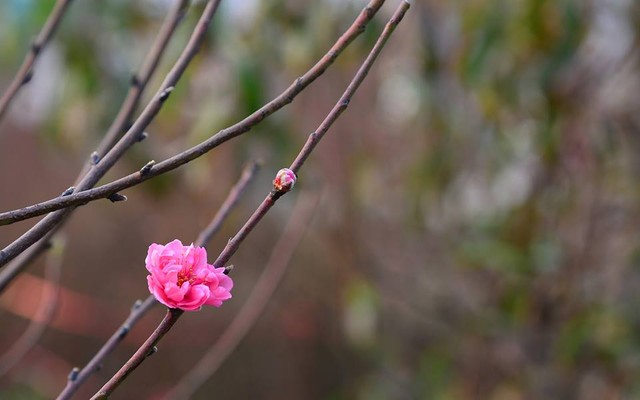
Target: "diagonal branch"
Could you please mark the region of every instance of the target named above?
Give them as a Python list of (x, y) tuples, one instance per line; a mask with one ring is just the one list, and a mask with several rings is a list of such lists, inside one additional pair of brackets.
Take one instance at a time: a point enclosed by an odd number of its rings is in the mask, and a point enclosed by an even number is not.
[[(388, 23), (371, 51), (338, 102), (320, 125), (315, 133), (311, 135), (309, 139), (292, 165), (296, 170), (300, 168), (318, 142), (343, 111), (351, 98), (367, 74), (373, 63), (409, 7), (408, 1), (404, 0), (397, 9)], [(168, 309), (165, 317), (148, 339), (142, 344), (136, 352), (110, 380), (93, 396), (91, 400), (100, 399), (105, 399), (151, 354), (157, 350), (156, 345), (171, 328), (184, 312), (179, 309)], [(232, 238), (213, 264), (217, 267), (224, 265), (237, 250), (239, 246), (262, 218), (281, 196), (286, 193), (274, 184), (274, 188), (255, 211), (236, 235)]]
[(14, 78), (0, 99), (0, 121), (1, 121), (19, 90), (32, 79), (34, 72), (34, 65), (45, 46), (47, 45), (60, 23), (68, 8), (72, 0), (58, 0), (54, 6), (43, 27), (36, 38), (31, 45), (29, 51)]
[[(248, 131), (267, 117), (292, 102), (297, 95), (322, 74), (335, 60), (338, 56), (364, 29), (385, 0), (372, 0), (362, 11), (353, 23), (323, 57), (308, 71), (289, 86), (284, 92), (247, 117), (235, 124), (220, 131), (205, 141), (181, 153), (154, 165), (143, 173), (137, 172), (91, 190), (77, 191), (73, 194), (56, 198), (17, 210), (0, 213), (0, 225), (8, 224), (68, 207), (78, 206), (97, 199), (106, 198), (124, 189), (140, 184), (146, 180), (177, 168), (199, 157), (225, 142)], [(0, 267), (3, 259), (0, 255)]]
[[(89, 158), (94, 159), (101, 157), (112, 147), (114, 142), (130, 123), (130, 119), (138, 105), (140, 99), (150, 79), (156, 70), (162, 56), (166, 50), (169, 40), (173, 35), (177, 26), (182, 19), (188, 5), (188, 0), (177, 0), (174, 6), (168, 13), (150, 49), (147, 53), (139, 70), (131, 80), (131, 85), (126, 97), (120, 108), (116, 117), (98, 146), (97, 151)], [(0, 272), (0, 293), (4, 291), (7, 285), (34, 259), (45, 250), (48, 242), (55, 232), (55, 228), (18, 257), (6, 268)], [(76, 179), (76, 183), (80, 181), (90, 166), (90, 161)], [(57, 230), (68, 216), (59, 223)]]
[(62, 262), (65, 246), (65, 239), (58, 240), (52, 251), (48, 254), (47, 261), (45, 268), (45, 278), (47, 283), (45, 284), (38, 309), (33, 319), (23, 334), (0, 359), (0, 376), (4, 376), (12, 368), (35, 346), (47, 328), (54, 316), (58, 306), (59, 288), (59, 283), (61, 274)]
[(183, 377), (165, 397), (167, 399), (188, 399), (209, 379), (213, 376), (222, 364), (237, 347), (251, 329), (263, 311), (282, 278), (293, 255), (307, 228), (318, 201), (318, 195), (301, 195), (296, 204), (284, 232), (274, 247), (268, 262), (245, 303), (218, 339), (209, 349), (195, 366)]
[[(91, 359), (82, 369), (74, 368), (69, 375), (66, 386), (58, 396), (56, 400), (66, 400), (72, 397), (83, 383), (94, 373), (98, 371), (103, 361), (122, 341), (141, 318), (157, 303), (154, 297), (150, 295), (143, 301), (137, 300), (132, 308), (130, 314), (116, 332), (111, 336)], [(238, 203), (250, 182), (254, 179), (259, 167), (257, 163), (249, 163), (244, 169), (239, 180), (230, 191), (225, 200), (207, 227), (201, 231), (195, 245), (201, 247), (207, 245), (213, 235), (219, 230), (231, 211)]]
[[(132, 145), (141, 139), (143, 132), (156, 116), (193, 58), (197, 54), (208, 27), (218, 7), (220, 0), (209, 0), (187, 44), (176, 62), (165, 78), (158, 91), (144, 109), (138, 118), (113, 148), (101, 159), (96, 159), (88, 172), (70, 192), (85, 190), (94, 186)], [(0, 251), (0, 267), (3, 266), (59, 225), (73, 209), (66, 209), (49, 214), (20, 237)]]
[[(98, 146), (95, 153), (98, 158), (103, 157), (113, 146), (131, 123), (132, 117), (140, 101), (140, 99), (149, 81), (155, 72), (173, 34), (186, 13), (189, 4), (189, 0), (176, 0), (173, 6), (167, 15), (150, 49), (146, 55), (138, 72), (132, 75), (129, 89), (125, 99), (120, 108), (115, 118)], [(85, 174), (81, 174), (79, 179)]]

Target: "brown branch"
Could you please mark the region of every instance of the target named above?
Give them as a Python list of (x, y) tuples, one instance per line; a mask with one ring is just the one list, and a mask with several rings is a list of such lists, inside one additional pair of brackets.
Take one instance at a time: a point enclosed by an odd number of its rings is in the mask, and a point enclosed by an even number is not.
[(218, 339), (209, 349), (196, 365), (183, 377), (165, 397), (167, 399), (188, 399), (213, 375), (249, 332), (263, 311), (283, 276), (298, 245), (302, 238), (317, 204), (318, 195), (302, 195), (297, 201), (286, 228), (284, 232), (274, 247), (270, 257), (254, 288), (239, 312)]
[[(355, 38), (363, 32), (366, 26), (384, 2), (384, 0), (372, 0), (362, 11), (353, 23), (340, 37), (327, 53), (308, 71), (302, 76), (295, 80), (285, 91), (253, 113), (237, 123), (218, 132), (205, 141), (181, 153), (154, 165), (143, 173), (137, 172), (91, 190), (77, 191), (67, 196), (62, 196), (34, 205), (0, 214), (0, 225), (10, 224), (22, 220), (69, 207), (78, 206), (102, 198), (106, 198), (124, 189), (137, 185), (149, 179), (177, 168), (199, 157), (228, 140), (247, 132), (267, 117), (292, 102), (297, 95), (322, 74), (335, 60), (338, 56)], [(0, 267), (3, 259), (0, 254)]]
[(136, 369), (143, 361), (157, 350), (155, 346), (171, 328), (184, 312), (179, 309), (167, 309), (167, 313), (162, 321), (140, 348), (136, 352), (114, 376), (91, 398), (92, 400), (103, 399), (107, 399), (110, 394), (126, 379), (128, 375)]
[[(58, 396), (57, 400), (68, 400), (92, 374), (99, 370), (103, 361), (127, 335), (142, 317), (157, 303), (154, 297), (150, 295), (142, 302), (138, 299), (132, 308), (129, 316), (92, 358), (82, 369), (74, 368), (69, 375), (66, 386)], [(203, 247), (207, 245), (213, 235), (219, 230), (231, 211), (238, 203), (248, 185), (253, 179), (259, 168), (257, 163), (252, 162), (245, 167), (238, 181), (231, 190), (210, 223), (199, 234), (195, 246)]]
[(73, 395), (86, 380), (91, 375), (100, 369), (103, 361), (117, 346), (127, 335), (138, 321), (157, 303), (153, 296), (148, 296), (143, 302), (139, 300), (134, 303), (129, 315), (122, 325), (114, 333), (85, 366), (81, 369), (74, 368), (69, 375), (66, 386), (56, 399), (61, 400), (70, 399)]
[(51, 248), (51, 242), (54, 232), (51, 232), (46, 235), (34, 246), (27, 251), (21, 254), (10, 264), (5, 268), (0, 271), (0, 294), (4, 291), (17, 275), (21, 273), (26, 266), (30, 264), (43, 253)]
[[(189, 0), (176, 0), (172, 8), (167, 15), (161, 26), (159, 31), (150, 49), (146, 55), (138, 72), (132, 75), (129, 89), (125, 98), (116, 116), (96, 150), (85, 169), (88, 169), (95, 157), (101, 158), (113, 147), (122, 134), (124, 134), (140, 101), (140, 99), (149, 81), (155, 72), (172, 36), (185, 14), (189, 4)], [(79, 179), (87, 172), (84, 171), (78, 178)]]
[[(187, 44), (176, 62), (165, 78), (157, 93), (150, 101), (135, 122), (113, 148), (101, 159), (97, 160), (84, 177), (71, 192), (85, 190), (94, 186), (129, 148), (140, 139), (143, 132), (155, 117), (179, 80), (190, 62), (197, 53), (213, 16), (217, 10), (220, 0), (209, 0)], [(14, 258), (49, 232), (56, 229), (62, 221), (74, 209), (64, 209), (49, 214), (20, 237), (0, 251), (0, 267), (5, 265)]]
[[(140, 99), (150, 79), (156, 70), (162, 56), (166, 50), (168, 42), (185, 13), (188, 0), (176, 0), (175, 6), (168, 13), (150, 49), (147, 53), (139, 70), (131, 80), (131, 85), (126, 97), (120, 108), (116, 117), (98, 146), (98, 148), (87, 163), (84, 169), (76, 179), (76, 184), (80, 181), (94, 160), (98, 160), (103, 155), (113, 146), (113, 142), (121, 133), (125, 131), (131, 117), (138, 105)], [(2, 293), (8, 284), (21, 272), (45, 249), (49, 240), (62, 225), (68, 216), (67, 215), (57, 226), (0, 272), (0, 293)]]
[(31, 45), (29, 51), (14, 78), (0, 99), (0, 122), (8, 110), (10, 105), (21, 88), (32, 79), (34, 72), (34, 65), (45, 46), (47, 45), (60, 23), (68, 8), (72, 0), (58, 0), (55, 5), (38, 35)]
[(234, 186), (216, 214), (209, 224), (198, 236), (196, 243), (197, 246), (205, 246), (220, 229), (223, 221), (227, 218), (230, 212), (240, 200), (248, 185), (254, 178), (260, 167), (258, 163), (252, 162), (245, 167), (239, 180)]
[[(378, 40), (340, 99), (316, 131), (320, 133), (311, 136), (292, 165), (299, 169), (312, 151), (317, 143), (344, 110), (350, 99), (366, 76), (370, 68), (389, 38), (409, 7), (409, 3), (405, 0), (401, 4), (385, 27)], [(91, 399), (104, 399), (114, 391), (147, 357), (158, 342), (170, 329), (184, 311), (176, 309), (168, 309), (166, 317), (147, 340), (120, 370), (94, 395)], [(280, 197), (287, 192), (276, 189), (274, 184), (274, 188), (254, 212), (236, 235), (228, 243), (214, 263), (216, 267), (223, 266), (237, 250), (242, 242)], [(314, 142), (314, 146), (309, 146), (310, 141)]]
[[(315, 131), (311, 133), (303, 147), (290, 167), (296, 175), (313, 150), (331, 126), (346, 109), (352, 97), (368, 73), (380, 52), (410, 6), (407, 1), (403, 1), (392, 16), (372, 49), (339, 100), (327, 116)], [(222, 252), (214, 263), (216, 267), (223, 267), (238, 249), (243, 241), (274, 204), (285, 192), (272, 190), (250, 217), (238, 233), (231, 238)]]
[(37, 343), (47, 328), (54, 316), (58, 305), (59, 289), (63, 255), (65, 247), (65, 242), (63, 238), (57, 242), (48, 256), (45, 268), (45, 279), (47, 283), (44, 287), (38, 309), (30, 324), (22, 335), (0, 359), (0, 377), (3, 376), (17, 364)]

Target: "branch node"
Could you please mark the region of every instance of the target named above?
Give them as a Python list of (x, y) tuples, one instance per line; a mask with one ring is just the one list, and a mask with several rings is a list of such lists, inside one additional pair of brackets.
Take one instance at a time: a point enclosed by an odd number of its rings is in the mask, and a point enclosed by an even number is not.
[(137, 74), (133, 73), (131, 76), (130, 81), (130, 85), (134, 87), (140, 88), (141, 84), (141, 82)]
[(71, 186), (65, 190), (61, 195), (61, 197), (67, 196), (72, 194), (74, 192), (75, 188), (75, 186)]
[(130, 329), (130, 327), (126, 325), (123, 325), (120, 329), (118, 333), (118, 337), (119, 339), (123, 339), (129, 333)]
[(39, 43), (35, 41), (31, 44), (31, 50), (36, 56), (42, 49), (42, 45)]
[(141, 176), (144, 176), (150, 173), (153, 167), (156, 163), (155, 160), (151, 160), (140, 169), (140, 171), (139, 171)]
[(153, 346), (149, 351), (146, 356), (147, 357), (148, 357), (154, 354), (158, 351), (158, 347), (157, 346)]
[(230, 275), (228, 274), (234, 269), (234, 265), (229, 265), (225, 267), (224, 266), (224, 271), (222, 272), (226, 275)]
[(93, 151), (90, 156), (90, 161), (92, 165), (97, 165), (100, 160), (100, 156), (97, 151)]
[(74, 367), (70, 372), (68, 376), (68, 381), (70, 382), (74, 382), (77, 380), (80, 370), (78, 367)]
[(131, 311), (134, 311), (141, 307), (141, 306), (143, 303), (144, 302), (140, 299), (137, 299), (134, 303), (131, 308)]
[(172, 86), (166, 88), (160, 93), (158, 98), (160, 102), (162, 102), (166, 101), (169, 96), (174, 89), (174, 87)]
[(127, 197), (118, 193), (113, 193), (106, 197), (109, 200), (113, 203), (125, 201), (127, 201)]
[(143, 131), (139, 136), (137, 140), (139, 142), (141, 142), (148, 138), (148, 133)]
[(23, 79), (21, 83), (23, 85), (27, 84), (28, 83), (32, 80), (34, 74), (32, 69), (30, 69), (26, 74)]
[(349, 106), (350, 100), (348, 99), (346, 99), (341, 102), (341, 106), (345, 108)]

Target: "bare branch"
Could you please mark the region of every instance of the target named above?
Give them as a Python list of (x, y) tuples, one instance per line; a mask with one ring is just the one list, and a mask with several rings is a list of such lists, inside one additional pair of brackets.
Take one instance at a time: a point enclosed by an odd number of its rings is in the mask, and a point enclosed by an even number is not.
[[(382, 49), (409, 7), (409, 2), (403, 1), (385, 27), (379, 38), (341, 97), (331, 111), (314, 132), (310, 134), (307, 141), (290, 167), (296, 175), (313, 150), (331, 126), (346, 109), (353, 95), (367, 75), (372, 65)], [(223, 267), (237, 250), (248, 235), (280, 197), (287, 192), (272, 190), (254, 212), (236, 235), (230, 239), (223, 251), (214, 263), (216, 267)]]
[(167, 312), (163, 320), (145, 342), (118, 372), (91, 398), (92, 400), (103, 399), (107, 399), (112, 392), (125, 380), (128, 375), (140, 365), (143, 361), (157, 350), (155, 346), (171, 328), (184, 312), (179, 309), (167, 309)]
[[(114, 120), (99, 145), (95, 153), (98, 159), (94, 165), (112, 148), (121, 135), (125, 133), (127, 128), (138, 105), (141, 97), (150, 79), (156, 70), (161, 58), (165, 51), (172, 36), (185, 14), (189, 4), (189, 0), (176, 0), (174, 5), (166, 17), (150, 49), (137, 73), (132, 75), (129, 89), (125, 99), (120, 108)], [(79, 178), (83, 176), (83, 172)]]
[(157, 303), (153, 296), (149, 296), (143, 302), (139, 300), (135, 302), (128, 317), (120, 327), (105, 343), (88, 363), (81, 369), (74, 369), (70, 374), (65, 387), (62, 392), (58, 395), (57, 400), (70, 399), (80, 386), (85, 382), (88, 377), (99, 370), (103, 361), (117, 346), (127, 335), (136, 323)]
[[(302, 76), (294, 81), (285, 91), (253, 113), (237, 123), (220, 131), (202, 143), (170, 158), (154, 165), (152, 170), (145, 174), (141, 174), (137, 172), (91, 190), (80, 191), (76, 190), (73, 194), (53, 199), (17, 210), (0, 213), (0, 225), (8, 224), (68, 207), (81, 205), (105, 197), (141, 183), (146, 180), (177, 168), (199, 157), (228, 140), (247, 132), (267, 117), (292, 102), (296, 96), (323, 73), (334, 62), (337, 57), (364, 29), (384, 2), (384, 0), (372, 0), (362, 11), (356, 19), (331, 48), (313, 67)], [(0, 256), (0, 266), (3, 260)]]
[[(82, 369), (74, 368), (70, 374), (66, 385), (62, 392), (58, 395), (57, 400), (65, 400), (71, 398), (88, 377), (99, 370), (103, 361), (117, 346), (126, 336), (141, 318), (157, 303), (154, 297), (150, 295), (143, 302), (139, 300), (134, 303), (129, 316), (92, 358)], [(245, 167), (238, 181), (231, 190), (210, 223), (201, 231), (195, 244), (196, 246), (203, 247), (207, 245), (213, 235), (219, 230), (231, 211), (238, 203), (248, 185), (253, 179), (259, 168), (257, 163), (252, 162)]]
[(196, 241), (196, 246), (205, 246), (220, 229), (223, 221), (227, 218), (230, 212), (240, 200), (248, 185), (254, 178), (260, 167), (258, 163), (252, 162), (245, 167), (239, 180), (234, 186), (216, 214), (209, 224), (199, 235)]
[[(138, 118), (127, 132), (105, 156), (96, 164), (91, 166), (87, 174), (76, 185), (76, 191), (86, 190), (94, 186), (129, 148), (138, 141), (142, 133), (155, 117), (193, 58), (197, 54), (208, 27), (218, 7), (220, 0), (209, 0), (187, 44), (176, 62), (165, 78), (158, 91), (147, 105)], [(3, 266), (45, 235), (56, 228), (73, 209), (66, 209), (49, 214), (19, 238), (0, 251), (0, 267)]]
[(0, 99), (0, 122), (6, 113), (11, 103), (21, 88), (32, 79), (34, 72), (34, 65), (45, 46), (47, 45), (60, 23), (68, 8), (72, 0), (58, 0), (54, 6), (43, 27), (34, 41), (31, 45), (30, 49), (14, 78)]
[(218, 369), (245, 337), (262, 313), (268, 302), (282, 278), (299, 243), (310, 221), (318, 201), (318, 195), (302, 195), (297, 201), (284, 232), (274, 247), (270, 257), (254, 288), (241, 309), (217, 340), (194, 367), (183, 377), (165, 397), (167, 399), (186, 399), (191, 398), (198, 388), (214, 375)]
[[(322, 132), (315, 141), (316, 144), (344, 110), (345, 99), (350, 99), (366, 75), (381, 50), (409, 7), (409, 2), (403, 1), (394, 14), (371, 51), (336, 105), (318, 128), (316, 132)], [(156, 349), (156, 345), (171, 328), (184, 311), (177, 309), (167, 309), (167, 315), (147, 340), (114, 376), (94, 395), (91, 399), (105, 399)], [(239, 246), (262, 218), (281, 196), (287, 192), (277, 189), (274, 181), (274, 188), (254, 212), (236, 235), (232, 238), (213, 264), (217, 267), (223, 266), (237, 250)], [(313, 149), (307, 147), (308, 141), (300, 152), (307, 156), (296, 158), (303, 160), (294, 164), (300, 167)]]
[(53, 318), (58, 305), (59, 285), (61, 273), (63, 255), (65, 247), (65, 241), (63, 239), (57, 241), (52, 250), (47, 258), (45, 269), (45, 278), (47, 283), (45, 284), (38, 309), (33, 319), (23, 334), (0, 359), (0, 376), (2, 376), (15, 366), (37, 343)]

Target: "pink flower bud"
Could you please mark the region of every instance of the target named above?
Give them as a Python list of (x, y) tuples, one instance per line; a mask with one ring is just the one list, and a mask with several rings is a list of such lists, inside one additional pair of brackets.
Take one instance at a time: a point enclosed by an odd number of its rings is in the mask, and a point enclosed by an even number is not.
[(282, 168), (284, 169), (279, 170), (273, 182), (274, 190), (278, 192), (287, 192), (291, 190), (294, 186), (296, 182), (297, 177), (293, 171), (287, 168)]
[(226, 300), (232, 297), (230, 291), (234, 285), (231, 278), (224, 274), (225, 268), (217, 268), (207, 263), (207, 254), (205, 248), (191, 246), (183, 246), (179, 240), (174, 240), (166, 245), (150, 244), (145, 262), (146, 267), (150, 274), (147, 278), (149, 290), (159, 302), (170, 308), (176, 308), (188, 311), (199, 310), (202, 305), (211, 305), (218, 307)]

